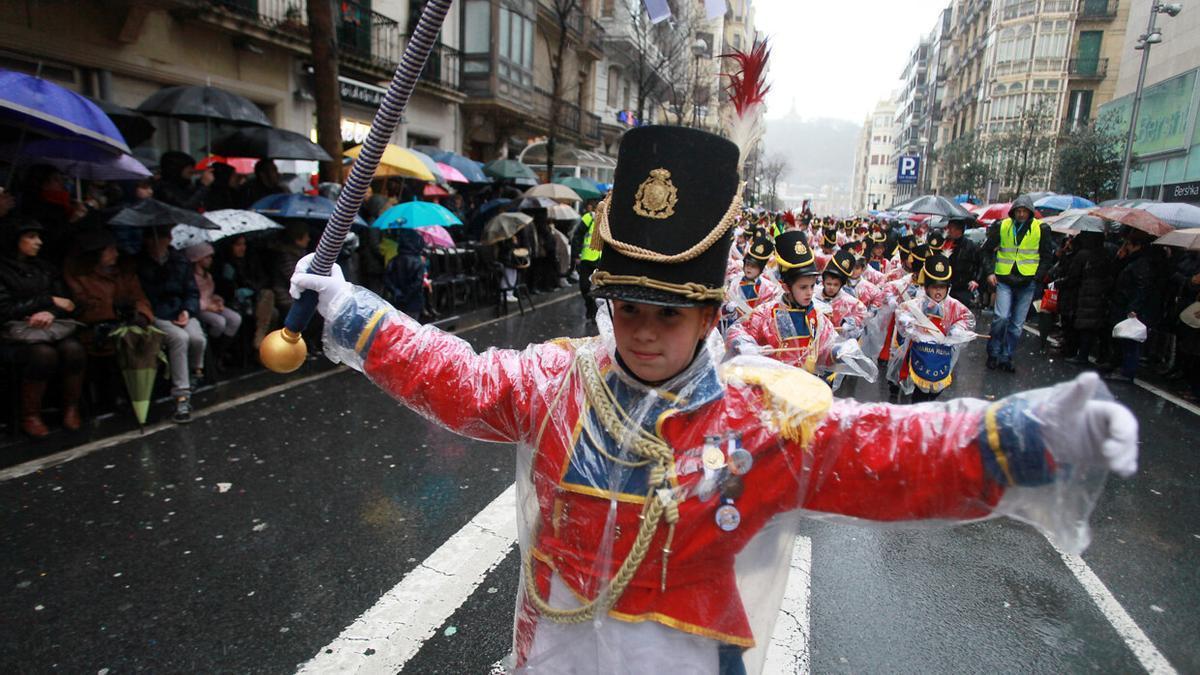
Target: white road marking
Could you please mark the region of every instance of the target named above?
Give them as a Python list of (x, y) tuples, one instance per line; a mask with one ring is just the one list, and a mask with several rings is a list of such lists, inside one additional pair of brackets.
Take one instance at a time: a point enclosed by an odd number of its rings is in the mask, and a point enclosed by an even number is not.
[(511, 549), (517, 538), (515, 484), (502, 493), (347, 628), (339, 636), (299, 669), (303, 673), (396, 673), (418, 652), (421, 647), (468, 598), (485, 578), (504, 558)]
[(1062, 551), (1051, 542), (1057, 552), (1105, 617), (1117, 632), (1148, 673), (1152, 675), (1175, 675), (1177, 672), (1141, 629), (1104, 584), (1080, 556)]
[(807, 675), (811, 670), (810, 649), (810, 630), (812, 543), (810, 537), (798, 536), (794, 546), (790, 572), (785, 589), (780, 613), (777, 618), (763, 669), (764, 675)]
[[(1183, 399), (1141, 379), (1135, 379), (1133, 383), (1147, 391), (1200, 417), (1200, 407), (1188, 402)], [(1036, 336), (1040, 336), (1040, 330), (1027, 326), (1023, 326), (1024, 330)], [(1096, 363), (1095, 357), (1091, 357), (1091, 362)]]

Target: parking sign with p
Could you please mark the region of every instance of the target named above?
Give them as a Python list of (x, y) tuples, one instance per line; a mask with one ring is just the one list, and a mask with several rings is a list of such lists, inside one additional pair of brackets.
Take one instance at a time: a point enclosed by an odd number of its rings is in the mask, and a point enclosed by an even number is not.
[(920, 156), (916, 155), (906, 155), (899, 158), (896, 184), (917, 184), (920, 167)]

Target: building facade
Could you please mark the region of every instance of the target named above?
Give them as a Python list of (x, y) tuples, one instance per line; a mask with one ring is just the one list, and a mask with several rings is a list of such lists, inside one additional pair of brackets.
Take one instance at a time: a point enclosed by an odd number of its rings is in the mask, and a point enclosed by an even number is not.
[[(1162, 42), (1151, 46), (1133, 150), (1134, 164), (1130, 174), (1128, 197), (1140, 197), (1200, 204), (1200, 82), (1200, 13), (1195, 6), (1184, 4), (1183, 11), (1173, 18), (1159, 13), (1156, 23), (1162, 34)], [(1148, 23), (1150, 6), (1148, 2), (1131, 6), (1121, 48), (1123, 53), (1115, 86), (1114, 99), (1099, 108), (1100, 120), (1111, 116), (1123, 133), (1127, 131), (1142, 53), (1136, 46)]]
[(850, 206), (852, 211), (858, 213), (883, 209), (893, 204), (895, 172), (892, 160), (894, 155), (896, 103), (891, 98), (879, 101), (871, 115), (864, 121), (858, 141)]

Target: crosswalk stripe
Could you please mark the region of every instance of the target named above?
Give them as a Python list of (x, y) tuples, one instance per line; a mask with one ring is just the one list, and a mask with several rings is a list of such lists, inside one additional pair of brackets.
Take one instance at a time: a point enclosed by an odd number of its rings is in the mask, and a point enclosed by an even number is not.
[(508, 554), (517, 538), (515, 485), (511, 485), (402, 580), (312, 659), (299, 668), (300, 673), (396, 673), (418, 652), (424, 642), (465, 602), (484, 579)]

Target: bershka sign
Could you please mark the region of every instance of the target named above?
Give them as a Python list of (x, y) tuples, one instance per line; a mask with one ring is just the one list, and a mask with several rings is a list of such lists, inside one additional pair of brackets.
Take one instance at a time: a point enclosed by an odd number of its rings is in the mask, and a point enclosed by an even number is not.
[(1189, 182), (1167, 184), (1163, 185), (1162, 200), (1165, 202), (1195, 202), (1200, 203), (1200, 181), (1193, 181)]

